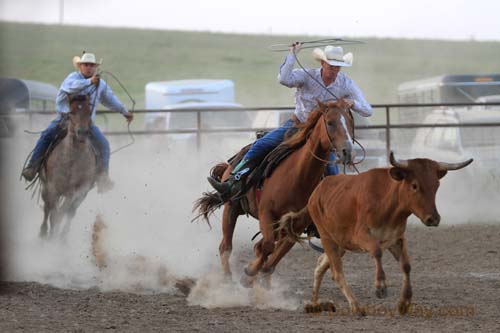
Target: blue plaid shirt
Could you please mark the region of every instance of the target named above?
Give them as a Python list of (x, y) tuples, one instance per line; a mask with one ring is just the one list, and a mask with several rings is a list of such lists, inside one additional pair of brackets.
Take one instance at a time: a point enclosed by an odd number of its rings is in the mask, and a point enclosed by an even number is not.
[[(79, 72), (73, 72), (67, 76), (61, 85), (56, 98), (56, 111), (59, 113), (69, 113), (69, 103), (67, 94), (90, 94), (89, 96), (92, 110), (92, 121), (94, 121), (97, 107), (97, 104), (100, 103), (112, 110), (126, 115), (129, 112), (125, 106), (118, 100), (111, 89), (104, 80), (100, 79), (99, 85), (97, 91), (94, 84), (91, 83), (91, 78), (87, 79)], [(95, 101), (94, 105), (91, 104)]]

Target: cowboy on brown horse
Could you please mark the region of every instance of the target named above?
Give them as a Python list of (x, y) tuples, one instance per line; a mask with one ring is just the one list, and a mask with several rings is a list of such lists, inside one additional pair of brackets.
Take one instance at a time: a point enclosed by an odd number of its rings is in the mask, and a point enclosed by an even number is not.
[(41, 196), (44, 202), (44, 216), (40, 231), (40, 237), (45, 237), (49, 231), (52, 237), (57, 234), (63, 218), (66, 217), (62, 237), (69, 231), (71, 221), (75, 214), (77, 209), (83, 201), (90, 190), (95, 184), (99, 169), (95, 150), (91, 141), (91, 125), (92, 127), (90, 100), (88, 95), (69, 95), (68, 99), (69, 103), (69, 112), (65, 115), (63, 123), (67, 133), (54, 147), (40, 171)]
[[(344, 54), (342, 47), (327, 46), (324, 50), (317, 48), (313, 51), (313, 57), (321, 63), (321, 67), (307, 70), (293, 69), (295, 60), (294, 54), (300, 50), (301, 44), (297, 42), (292, 45), (283, 65), (280, 69), (278, 77), (281, 84), (291, 88), (297, 88), (295, 113), (294, 117), (286, 122), (280, 127), (268, 133), (254, 143), (241, 161), (233, 170), (229, 179), (222, 183), (212, 177), (208, 178), (209, 183), (220, 193), (221, 199), (225, 202), (241, 191), (243, 185), (241, 181), (260, 163), (261, 159), (265, 156), (282, 142), (287, 131), (297, 123), (302, 123), (306, 121), (309, 114), (317, 105), (318, 100), (322, 102), (332, 100), (332, 96), (338, 96), (340, 107), (349, 108), (365, 117), (371, 116), (372, 112), (371, 106), (367, 102), (362, 93), (353, 80), (340, 71), (341, 67), (348, 67), (352, 65), (352, 53)], [(326, 170), (329, 175), (338, 174), (338, 167), (331, 163)], [(335, 155), (331, 153), (330, 159), (335, 161)]]
[(97, 105), (98, 102), (115, 111), (121, 113), (130, 123), (133, 119), (133, 114), (116, 98), (111, 89), (104, 80), (102, 80), (96, 72), (97, 67), (101, 62), (97, 62), (94, 54), (90, 53), (84, 53), (81, 58), (76, 56), (73, 60), (74, 65), (78, 70), (68, 75), (61, 85), (56, 100), (56, 110), (59, 116), (50, 123), (47, 129), (43, 131), (32, 153), (31, 158), (27, 166), (23, 169), (22, 176), (28, 181), (32, 181), (43, 166), (42, 163), (49, 148), (60, 134), (62, 125), (63, 116), (70, 112), (70, 108), (68, 95), (88, 95), (91, 111), (91, 115), (92, 123), (90, 129), (93, 142), (99, 152), (100, 164), (100, 174), (97, 181), (99, 192), (104, 192), (110, 190), (113, 184), (109, 177), (109, 168), (110, 150), (109, 143), (97, 126), (93, 122), (95, 118)]
[[(246, 267), (242, 281), (244, 285), (250, 285), (260, 271), (268, 278), (282, 257), (291, 249), (293, 243), (279, 239), (276, 244), (275, 222), (284, 214), (295, 208), (300, 210), (306, 204), (310, 194), (320, 180), (330, 159), (338, 157), (345, 164), (353, 163), (351, 154), (354, 136), (354, 120), (347, 108), (352, 107), (359, 113), (366, 116), (371, 115), (371, 108), (364, 99), (360, 91), (348, 77), (339, 73), (340, 67), (350, 65), (349, 56), (344, 56), (341, 48), (327, 47), (325, 51), (315, 50), (315, 57), (323, 63), (320, 69), (307, 70), (309, 74), (296, 70), (292, 70), (293, 58), (289, 56), (280, 71), (279, 80), (285, 85), (298, 87), (295, 117), (297, 122), (297, 133), (280, 145), (286, 131), (292, 127), (292, 120), (255, 142), (247, 154), (245, 148), (228, 163), (222, 163), (214, 167), (211, 172), (211, 182), (221, 193), (206, 193), (195, 202), (194, 209), (208, 221), (208, 216), (221, 206), (221, 198), (225, 201), (222, 222), (223, 237), (219, 249), (222, 266), (226, 276), (231, 276), (229, 261), (232, 249), (232, 239), (236, 222), (239, 215), (248, 214), (258, 219), (262, 238), (255, 246), (256, 259)], [(329, 99), (330, 95), (323, 85), (340, 96), (350, 96), (355, 100), (343, 99), (322, 103), (320, 99)], [(270, 160), (274, 166), (272, 173), (265, 172), (263, 179), (259, 175), (263, 168)], [(276, 149), (266, 157), (265, 163), (251, 171), (258, 163), (262, 153), (266, 154), (278, 145)], [(291, 51), (295, 53), (301, 47), (297, 43)], [(324, 83), (308, 79), (308, 74)], [(315, 93), (318, 99), (313, 101), (311, 93)], [(247, 183), (241, 180), (248, 176)], [(284, 158), (282, 152), (288, 154)], [(245, 153), (245, 158), (239, 162)]]

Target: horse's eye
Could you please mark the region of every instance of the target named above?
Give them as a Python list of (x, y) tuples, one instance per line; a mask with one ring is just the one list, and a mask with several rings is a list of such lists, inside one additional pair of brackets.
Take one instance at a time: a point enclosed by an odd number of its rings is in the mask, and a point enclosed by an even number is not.
[(327, 121), (327, 125), (330, 127), (334, 127), (335, 126), (335, 122), (333, 121)]

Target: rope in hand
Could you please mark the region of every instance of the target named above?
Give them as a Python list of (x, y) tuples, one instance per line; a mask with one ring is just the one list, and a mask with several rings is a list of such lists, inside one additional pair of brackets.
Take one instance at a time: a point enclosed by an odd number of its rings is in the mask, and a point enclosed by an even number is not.
[[(131, 101), (132, 103), (131, 111), (129, 112), (133, 112), (135, 107), (136, 102), (128, 91), (118, 78), (112, 73), (109, 71), (102, 71), (100, 74), (108, 75), (112, 77), (120, 86), (122, 89), (126, 94)], [(112, 153), (109, 154), (113, 154), (126, 148), (134, 144), (135, 143), (135, 139), (130, 129), (130, 121), (127, 121), (127, 131), (129, 136), (131, 140), (129, 143), (122, 146), (110, 152)], [(104, 94), (107, 94), (107, 88), (104, 92)]]

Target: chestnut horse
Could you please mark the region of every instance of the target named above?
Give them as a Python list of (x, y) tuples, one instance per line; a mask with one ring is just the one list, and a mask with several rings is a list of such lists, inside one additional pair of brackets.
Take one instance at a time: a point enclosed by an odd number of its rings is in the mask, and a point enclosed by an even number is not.
[(44, 204), (44, 216), (40, 231), (40, 237), (46, 237), (48, 230), (48, 222), (50, 218), (50, 235), (55, 237), (63, 217), (66, 216), (66, 222), (61, 235), (65, 235), (69, 231), (70, 223), (78, 208), (85, 198), (90, 189), (94, 186), (97, 172), (96, 155), (94, 148), (91, 142), (91, 133), (90, 128), (92, 121), (88, 95), (79, 95), (73, 96), (69, 95), (70, 111), (67, 118), (67, 136), (53, 149), (40, 173), (41, 193)]
[[(259, 220), (259, 226), (262, 238), (254, 247), (256, 259), (249, 263), (241, 280), (243, 285), (251, 286), (260, 271), (265, 274), (265, 282), (270, 283), (270, 278), (275, 267), (283, 256), (293, 247), (294, 243), (286, 238), (279, 239), (276, 244), (275, 222), (279, 220), (281, 216), (290, 211), (299, 210), (306, 205), (310, 195), (323, 176), (330, 152), (333, 148), (342, 163), (352, 163), (351, 150), (352, 152), (354, 123), (351, 113), (340, 107), (340, 102), (329, 102), (325, 104), (318, 101), (318, 105), (309, 115), (307, 121), (298, 125), (298, 132), (281, 144), (290, 147), (299, 147), (278, 165), (269, 178), (264, 179), (260, 195), (260, 199), (256, 201), (256, 191), (255, 186), (250, 189), (246, 195), (250, 215)], [(231, 272), (229, 262), (232, 249), (232, 240), (237, 218), (245, 213), (239, 201), (232, 201), (224, 203), (222, 222), (223, 238), (220, 244), (219, 249), (222, 267), (226, 277), (231, 278)], [(221, 203), (207, 192), (203, 197), (196, 202), (193, 210), (197, 210), (208, 221), (208, 217)], [(230, 176), (232, 166), (226, 163), (217, 165), (212, 171), (212, 175), (224, 180)]]

